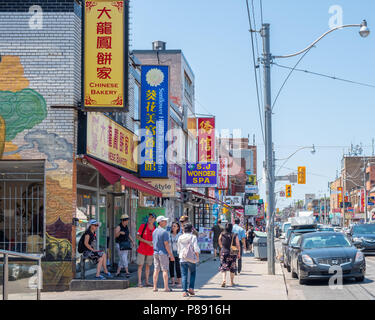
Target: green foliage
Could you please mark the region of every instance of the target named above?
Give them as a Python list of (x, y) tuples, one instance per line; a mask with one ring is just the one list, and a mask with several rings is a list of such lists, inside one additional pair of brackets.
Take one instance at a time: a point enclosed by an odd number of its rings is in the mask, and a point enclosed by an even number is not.
[(0, 116), (5, 120), (6, 128), (6, 134), (5, 141), (10, 141), (14, 139), (17, 134), (27, 129), (30, 129), (45, 119), (47, 115), (47, 108), (45, 100), (39, 93), (31, 89), (24, 89), (18, 92), (0, 91)]

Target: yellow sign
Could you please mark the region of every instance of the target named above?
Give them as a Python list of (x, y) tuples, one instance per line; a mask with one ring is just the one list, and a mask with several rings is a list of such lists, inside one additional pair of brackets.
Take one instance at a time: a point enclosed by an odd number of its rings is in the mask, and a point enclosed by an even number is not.
[(130, 131), (115, 122), (101, 113), (91, 112), (87, 114), (87, 140), (86, 153), (94, 157), (102, 160), (106, 162), (111, 163), (129, 170), (136, 172), (138, 171), (137, 158), (137, 152), (135, 152), (137, 144), (138, 137)]
[(124, 73), (127, 74), (127, 64), (124, 63), (125, 59), (125, 16), (124, 12), (125, 8), (125, 1), (109, 1), (98, 0), (94, 1), (85, 1), (84, 18), (85, 23), (84, 28), (84, 106), (88, 108), (124, 108), (126, 99), (127, 91), (124, 92), (125, 82)]
[(248, 199), (251, 200), (259, 200), (260, 199), (260, 195), (251, 195), (253, 196), (248, 196)]
[(252, 185), (257, 185), (256, 175), (249, 175), (248, 178), (247, 184)]
[(292, 197), (292, 190), (291, 185), (286, 185), (286, 198), (288, 198)]
[(298, 184), (306, 184), (306, 168), (305, 166), (302, 166), (298, 167)]
[(163, 198), (172, 197), (176, 197), (176, 181), (172, 179), (154, 179), (145, 178), (141, 179), (143, 180), (151, 185), (155, 188), (162, 192), (162, 196)]

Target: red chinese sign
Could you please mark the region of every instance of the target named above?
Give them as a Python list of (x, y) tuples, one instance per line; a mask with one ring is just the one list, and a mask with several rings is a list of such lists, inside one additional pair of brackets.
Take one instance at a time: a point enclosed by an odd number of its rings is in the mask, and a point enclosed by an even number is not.
[(215, 161), (215, 118), (198, 118), (198, 162), (208, 162)]
[(224, 190), (228, 189), (228, 158), (220, 158), (219, 161), (218, 181), (218, 189), (222, 189)]
[(364, 212), (365, 210), (365, 193), (364, 189), (361, 189), (361, 201), (360, 212)]

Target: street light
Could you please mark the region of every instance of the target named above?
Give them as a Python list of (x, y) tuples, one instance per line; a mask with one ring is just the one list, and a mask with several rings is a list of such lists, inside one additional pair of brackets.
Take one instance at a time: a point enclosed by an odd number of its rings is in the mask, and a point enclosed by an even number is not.
[(365, 20), (363, 20), (359, 33), (361, 37), (366, 38), (370, 33), (370, 31), (367, 25), (367, 21)]
[[(360, 28), (359, 32), (361, 37), (367, 37), (370, 32), (365, 19), (361, 24), (344, 25), (331, 29), (325, 33), (303, 50), (296, 53), (284, 56), (273, 56), (270, 51), (270, 24), (263, 24), (260, 33), (263, 40), (263, 53), (261, 61), (263, 65), (264, 83), (264, 109), (265, 115), (264, 119), (265, 135), (265, 155), (266, 189), (266, 200), (268, 204), (267, 209), (267, 216), (269, 220), (267, 233), (267, 246), (268, 268), (268, 274), (275, 274), (274, 236), (274, 203), (275, 198), (274, 191), (275, 179), (273, 150), (272, 133), (272, 117), (271, 84), (271, 68), (272, 60), (278, 58), (287, 58), (299, 55), (307, 51), (323, 38), (327, 35), (336, 30), (351, 27), (358, 27)], [(250, 32), (257, 32), (259, 31), (250, 30)]]

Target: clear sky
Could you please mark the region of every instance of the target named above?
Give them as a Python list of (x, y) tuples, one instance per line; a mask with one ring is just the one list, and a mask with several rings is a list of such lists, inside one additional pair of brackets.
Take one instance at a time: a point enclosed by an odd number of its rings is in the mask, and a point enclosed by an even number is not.
[[(263, 177), (264, 145), (261, 130), (256, 95), (248, 20), (245, 0), (132, 0), (131, 49), (151, 49), (152, 40), (167, 41), (167, 49), (182, 49), (195, 75), (196, 111), (203, 114), (211, 113), (215, 115), (218, 129), (241, 129), (244, 137), (255, 134), (258, 147), (258, 179)], [(364, 155), (372, 155), (372, 140), (375, 136), (373, 125), (375, 88), (365, 87), (294, 71), (282, 92), (275, 106), (273, 118), (273, 138), (277, 159), (286, 158), (300, 147), (315, 144), (317, 152), (313, 156), (308, 149), (300, 151), (288, 161), (285, 168), (279, 171), (278, 175), (284, 175), (304, 164), (307, 168), (307, 184), (292, 186), (293, 198), (289, 200), (278, 199), (277, 207), (283, 208), (291, 201), (304, 198), (304, 193), (329, 194), (328, 183), (336, 177), (336, 171), (340, 169), (343, 151), (348, 149), (351, 143), (364, 145)], [(273, 55), (284, 55), (301, 50), (330, 28), (329, 22), (333, 14), (328, 12), (331, 6), (338, 5), (343, 9), (343, 24), (359, 24), (366, 18), (373, 33), (366, 39), (360, 37), (357, 29), (351, 28), (335, 31), (320, 42), (301, 61), (299, 68), (375, 85), (375, 0), (322, 0), (312, 1), (290, 0), (263, 0), (263, 21), (271, 24), (271, 51)], [(273, 65), (272, 70), (272, 93), (273, 100), (289, 71)], [(293, 67), (298, 58), (278, 59), (277, 63)], [(260, 25), (259, 0), (254, 0), (257, 29)], [(285, 189), (285, 183), (277, 182), (276, 190)], [(260, 183), (261, 196), (264, 196), (264, 184)], [(276, 161), (279, 166), (284, 161)]]

